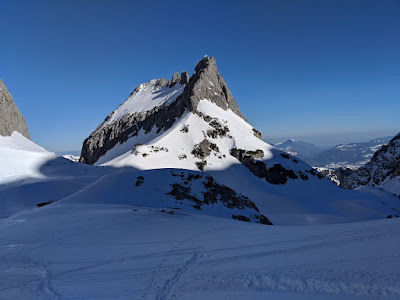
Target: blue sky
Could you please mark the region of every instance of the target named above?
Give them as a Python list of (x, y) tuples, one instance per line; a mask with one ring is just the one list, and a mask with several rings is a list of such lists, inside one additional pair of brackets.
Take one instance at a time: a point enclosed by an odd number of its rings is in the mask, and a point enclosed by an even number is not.
[(83, 141), (129, 94), (138, 84), (154, 78), (170, 78), (173, 72), (186, 70), (191, 74), (197, 61), (207, 54), (215, 57), (219, 69), (244, 115), (267, 138), (306, 136), (326, 138), (320, 138), (321, 144), (338, 143), (352, 135), (356, 139), (396, 134), (400, 128), (400, 1), (393, 0), (327, 1), (323, 0), (225, 1), (77, 1), (0, 1), (0, 27), (2, 31), (0, 54), (0, 75), (25, 118), (33, 141), (53, 151), (80, 149)]

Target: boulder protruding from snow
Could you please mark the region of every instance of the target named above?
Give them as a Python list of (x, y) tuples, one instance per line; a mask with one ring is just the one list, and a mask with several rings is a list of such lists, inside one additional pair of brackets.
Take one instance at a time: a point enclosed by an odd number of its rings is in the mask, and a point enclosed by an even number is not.
[(16, 131), (20, 133), (27, 138), (30, 139), (30, 136), (24, 118), (19, 111), (14, 102), (10, 94), (4, 84), (0, 78), (0, 136), (11, 136), (14, 131)]

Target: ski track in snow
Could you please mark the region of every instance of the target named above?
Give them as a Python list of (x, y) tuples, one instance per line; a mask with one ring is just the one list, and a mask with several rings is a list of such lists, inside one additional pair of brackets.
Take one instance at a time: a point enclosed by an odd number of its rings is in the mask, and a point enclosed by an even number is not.
[[(203, 256), (204, 250), (198, 249), (193, 249), (194, 254), (192, 255), (190, 259), (185, 262), (183, 266), (178, 268), (175, 273), (170, 279), (166, 280), (164, 284), (160, 293), (156, 295), (155, 299), (159, 300), (166, 299), (171, 299), (174, 295), (173, 294), (174, 288), (179, 281), (181, 277), (185, 273), (196, 263), (199, 257)], [(196, 235), (191, 236), (185, 240), (175, 246), (174, 249), (169, 253), (177, 253), (182, 246), (190, 241), (215, 231), (225, 229), (220, 227), (219, 229), (215, 229), (200, 233)], [(152, 274), (153, 277), (150, 284), (154, 284), (156, 280), (155, 276), (157, 272), (161, 270), (168, 260), (168, 256), (166, 256), (157, 267), (157, 270), (153, 271)]]
[(170, 299), (171, 294), (173, 291), (174, 287), (178, 282), (183, 274), (187, 272), (191, 266), (193, 266), (197, 261), (199, 257), (199, 252), (195, 251), (195, 252), (191, 258), (187, 261), (185, 262), (183, 267), (179, 268), (176, 272), (173, 277), (166, 281), (162, 290), (160, 294), (156, 296), (156, 299), (161, 300), (166, 299)]
[(52, 272), (43, 265), (32, 262), (31, 263), (32, 265), (38, 268), (38, 273), (43, 279), (43, 281), (38, 285), (38, 289), (37, 291), (39, 294), (42, 289), (50, 298), (55, 299), (59, 299), (60, 294), (57, 292), (53, 286), (53, 278), (54, 276)]

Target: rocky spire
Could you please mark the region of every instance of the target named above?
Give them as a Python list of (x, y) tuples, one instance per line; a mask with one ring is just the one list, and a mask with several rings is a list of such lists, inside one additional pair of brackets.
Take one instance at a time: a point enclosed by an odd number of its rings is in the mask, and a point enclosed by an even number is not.
[(188, 84), (190, 78), (189, 77), (188, 73), (185, 71), (184, 70), (181, 74), (181, 80), (180, 84), (183, 85)]
[(6, 88), (2, 80), (0, 78), (0, 135), (5, 136), (10, 136), (15, 131), (20, 133), (27, 138), (30, 139), (30, 136), (28, 132), (25, 120), (19, 111), (14, 102), (10, 94)]
[(172, 79), (167, 82), (167, 85), (170, 87), (174, 86), (175, 84), (180, 82), (181, 80), (181, 79), (180, 75), (176, 72), (175, 72), (172, 77)]
[(218, 72), (215, 59), (206, 55), (197, 63), (193, 74), (181, 97), (186, 98), (190, 101), (190, 109), (195, 111), (200, 100), (207, 99), (214, 103), (225, 110), (230, 109), (236, 114), (246, 120), (241, 113), (230, 91), (221, 75)]

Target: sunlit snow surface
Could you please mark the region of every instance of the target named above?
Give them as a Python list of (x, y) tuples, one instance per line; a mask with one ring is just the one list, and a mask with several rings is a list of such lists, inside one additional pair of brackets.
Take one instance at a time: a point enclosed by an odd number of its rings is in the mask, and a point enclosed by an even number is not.
[(0, 298), (7, 299), (222, 299), (398, 299), (400, 295), (400, 257), (398, 251), (400, 244), (400, 219), (372, 221), (359, 223), (304, 227), (265, 226), (185, 213), (171, 214), (140, 206), (72, 204), (57, 203), (13, 216), (0, 222)]

